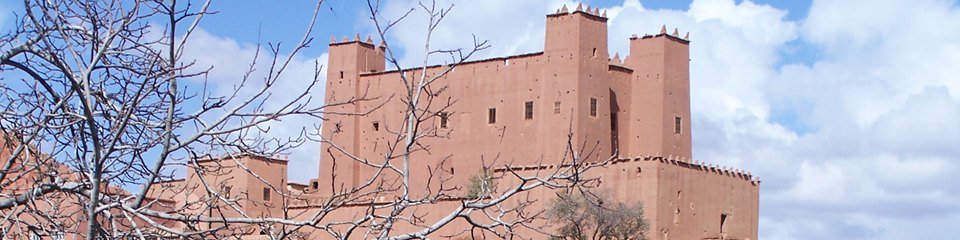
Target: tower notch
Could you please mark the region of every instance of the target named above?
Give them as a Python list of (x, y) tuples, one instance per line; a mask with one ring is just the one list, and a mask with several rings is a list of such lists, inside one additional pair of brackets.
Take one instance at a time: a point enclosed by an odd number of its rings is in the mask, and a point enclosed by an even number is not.
[(574, 51), (579, 55), (587, 55), (605, 60), (609, 58), (607, 43), (607, 18), (598, 16), (599, 8), (592, 11), (588, 5), (585, 12), (583, 3), (578, 3), (576, 10), (572, 12), (567, 12), (565, 4), (560, 10), (558, 14), (553, 14), (547, 15), (544, 53), (549, 53)]
[(689, 82), (689, 41), (679, 38), (679, 30), (675, 29), (672, 34), (667, 34), (667, 28), (663, 24), (658, 35), (648, 35), (630, 38), (630, 51), (624, 62), (624, 66), (634, 70), (631, 83), (634, 104), (650, 106), (631, 113), (630, 128), (639, 132), (633, 136), (647, 136), (636, 140), (630, 147), (633, 152), (661, 152), (684, 158), (692, 158), (692, 148)]

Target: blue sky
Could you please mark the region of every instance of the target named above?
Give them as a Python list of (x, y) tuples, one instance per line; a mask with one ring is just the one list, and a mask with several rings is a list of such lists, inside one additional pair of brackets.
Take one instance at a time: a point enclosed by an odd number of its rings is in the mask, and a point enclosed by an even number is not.
[[(760, 239), (951, 239), (960, 234), (960, 183), (960, 99), (960, 18), (957, 1), (938, 0), (758, 1), (710, 0), (678, 1), (666, 0), (586, 1), (609, 12), (610, 51), (624, 55), (629, 34), (655, 33), (663, 25), (691, 33), (691, 69), (694, 157), (705, 162), (749, 170), (763, 180), (761, 191)], [(205, 20), (192, 53), (200, 65), (216, 65), (211, 77), (216, 86), (229, 89), (238, 69), (245, 68), (257, 42), (292, 42), (299, 39), (314, 7), (309, 2), (221, 1), (212, 6), (221, 13)], [(491, 42), (492, 47), (479, 56), (486, 57), (542, 51), (544, 15), (572, 1), (552, 0), (530, 1), (491, 0), (487, 1), (453, 1), (457, 6), (448, 21), (436, 31), (435, 47), (462, 47), (472, 33)], [(363, 1), (327, 0), (316, 30), (313, 47), (301, 53), (280, 89), (297, 89), (313, 61), (326, 62), (326, 46), (331, 35), (342, 37), (373, 33)], [(422, 16), (416, 13), (388, 38), (405, 64), (417, 59), (422, 37)], [(300, 183), (316, 176), (318, 146), (304, 146), (292, 153), (290, 177)], [(390, 17), (415, 5), (414, 0), (384, 0), (385, 13)], [(280, 136), (310, 122), (288, 121), (271, 129)], [(1, 1), (0, 8), (16, 7), (17, 1)], [(3, 15), (1, 25), (9, 29), (10, 14)]]
[[(284, 1), (280, 2), (245, 0), (214, 2), (212, 8), (220, 12), (215, 16), (205, 20), (206, 29), (215, 35), (228, 36), (239, 41), (248, 42), (289, 42), (296, 41), (301, 35), (303, 28), (307, 25), (314, 4), (309, 1)], [(353, 36), (354, 33), (368, 31), (368, 7), (365, 1), (339, 0), (327, 0), (320, 16), (319, 23), (328, 23), (317, 29), (315, 36), (322, 42), (328, 41), (327, 36), (333, 35), (340, 36)], [(794, 20), (805, 18), (811, 0), (782, 1), (767, 0), (755, 1), (759, 4), (767, 4), (787, 11), (787, 19)], [(688, 10), (691, 1), (686, 0), (648, 0), (642, 2), (643, 6), (650, 9), (663, 9)], [(785, 51), (786, 61), (803, 61), (808, 56), (802, 51)], [(619, 5), (620, 1), (582, 1), (587, 4), (604, 8)], [(307, 54), (318, 55), (326, 51), (322, 46), (306, 50)]]

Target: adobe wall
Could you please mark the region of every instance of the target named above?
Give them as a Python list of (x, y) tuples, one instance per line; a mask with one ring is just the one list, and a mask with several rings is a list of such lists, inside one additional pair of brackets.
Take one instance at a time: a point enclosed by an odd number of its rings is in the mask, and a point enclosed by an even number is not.
[[(714, 239), (757, 239), (759, 181), (743, 171), (728, 170), (692, 163), (687, 160), (664, 157), (649, 157), (624, 159), (610, 165), (613, 171), (605, 172), (601, 178), (609, 186), (610, 191), (617, 193), (619, 200), (626, 202), (640, 201), (644, 204), (646, 216), (652, 224), (649, 239)], [(721, 215), (726, 215), (721, 228)], [(600, 189), (607, 188), (601, 185)]]
[[(594, 160), (611, 156), (620, 148), (617, 138), (630, 135), (628, 125), (612, 123), (628, 120), (630, 108), (629, 70), (622, 67), (612, 71), (606, 47), (606, 19), (592, 14), (580, 12), (554, 14), (547, 17), (548, 25), (545, 52), (476, 61), (460, 65), (432, 85), (430, 90), (440, 93), (430, 106), (431, 114), (449, 113), (448, 128), (441, 128), (438, 116), (429, 124), (441, 138), (427, 139), (422, 142), (430, 147), (430, 153), (417, 153), (415, 169), (435, 167), (445, 160), (444, 172), (454, 178), (452, 182), (460, 182), (481, 169), (481, 164), (518, 165), (557, 161), (568, 154), (568, 133), (573, 135), (573, 148), (587, 159)], [(379, 54), (379, 48), (359, 41), (331, 44), (331, 61), (328, 73), (328, 102), (345, 101), (344, 92), (354, 92), (353, 98), (364, 96), (377, 99), (338, 106), (330, 112), (363, 113), (367, 115), (330, 115), (324, 126), (325, 139), (337, 145), (326, 143), (322, 149), (320, 192), (329, 193), (333, 187), (361, 185), (373, 169), (348, 159), (354, 157), (381, 162), (395, 133), (402, 130), (405, 90), (401, 77), (404, 73), (411, 81), (420, 77), (421, 69), (383, 72), (381, 68), (358, 74), (355, 82), (350, 83), (353, 71), (340, 71), (341, 66), (354, 66), (355, 58), (340, 56), (358, 51), (363, 58), (370, 53)], [(436, 76), (445, 66), (427, 67), (427, 76)], [(527, 101), (533, 103), (533, 118), (526, 120), (525, 109)], [(597, 114), (590, 114), (591, 99), (596, 99)], [(495, 109), (495, 122), (490, 123), (490, 109)], [(451, 107), (442, 109), (449, 102)], [(619, 118), (612, 122), (611, 117)]]
[[(646, 220), (651, 224), (647, 237), (656, 240), (679, 239), (757, 239), (759, 181), (749, 174), (738, 170), (722, 169), (691, 162), (685, 159), (654, 156), (619, 159), (590, 172), (585, 179), (599, 179), (600, 184), (590, 190), (597, 193), (610, 195), (614, 200), (625, 203), (643, 203)], [(545, 188), (538, 188), (503, 204), (503, 208), (515, 207), (519, 202), (532, 201), (524, 213), (530, 216), (546, 208), (556, 197), (556, 191)], [(452, 212), (460, 206), (462, 199), (452, 199), (420, 208), (410, 208), (424, 221), (420, 224), (431, 224)], [(471, 227), (465, 220), (458, 219), (445, 226), (439, 231), (430, 235), (435, 238), (459, 237), (470, 237)], [(366, 206), (356, 206), (339, 209), (329, 214), (321, 223), (361, 219), (365, 214)], [(537, 239), (548, 237), (542, 231), (552, 231), (551, 223), (539, 220), (527, 224), (532, 228), (517, 227), (514, 233), (529, 238)], [(554, 165), (513, 166), (511, 170), (525, 176), (542, 175), (558, 167)], [(497, 181), (498, 191), (504, 191), (518, 183), (502, 169), (496, 169), (495, 176), (505, 176)], [(316, 209), (308, 207), (295, 207), (292, 215), (304, 220), (316, 213)], [(395, 226), (392, 235), (422, 230), (422, 226), (401, 225)], [(328, 233), (306, 231), (315, 239), (329, 239)], [(472, 217), (478, 222), (486, 224), (492, 223), (482, 214), (474, 213)], [(510, 213), (502, 219), (506, 221), (515, 219), (516, 215)], [(482, 232), (474, 229), (473, 236), (481, 236)], [(363, 239), (362, 230), (353, 239)], [(499, 238), (486, 232), (484, 238)], [(727, 215), (721, 227), (721, 217)]]
[[(694, 162), (683, 157), (647, 155), (648, 156), (618, 159), (589, 172), (584, 179), (598, 179), (600, 184), (590, 190), (596, 193), (609, 195), (618, 202), (643, 204), (646, 218), (651, 225), (647, 235), (648, 239), (757, 239), (759, 188), (760, 182), (750, 174), (741, 170), (725, 169)], [(553, 191), (546, 189), (541, 189), (531, 194), (532, 199), (540, 202), (529, 209), (544, 209), (544, 205), (556, 197)], [(526, 176), (548, 172), (557, 166), (532, 166), (513, 166), (512, 170)], [(500, 186), (512, 186), (515, 182), (500, 182)], [(721, 221), (723, 215), (727, 216)]]
[[(84, 204), (84, 200), (67, 193), (54, 191), (20, 205), (11, 207), (4, 210), (12, 218), (3, 224), (4, 232), (4, 238), (19, 239), (29, 239), (33, 233), (42, 238), (52, 238), (51, 236), (60, 235), (67, 238), (82, 238), (86, 233), (87, 228)], [(3, 183), (2, 194), (6, 196), (16, 196), (32, 191), (43, 183), (49, 183), (49, 173), (56, 172), (66, 181), (74, 181), (82, 176), (72, 172), (64, 165), (58, 163), (47, 155), (37, 153), (33, 147), (26, 147), (11, 163)], [(20, 145), (20, 136), (0, 131), (0, 159), (11, 159), (14, 149)], [(42, 223), (43, 230), (32, 230), (27, 227), (31, 225), (39, 225)], [(118, 226), (118, 229), (130, 229), (126, 226)], [(108, 193), (110, 189), (104, 188), (103, 193)]]
[[(389, 94), (363, 92), (361, 90), (359, 78), (361, 73), (383, 71), (385, 64), (382, 48), (369, 42), (361, 42), (358, 35), (355, 40), (338, 43), (332, 40), (330, 45), (329, 52), (325, 102), (328, 106), (324, 110), (324, 121), (321, 129), (324, 142), (321, 147), (321, 153), (320, 172), (318, 180), (311, 181), (311, 185), (325, 188), (329, 193), (334, 186), (338, 187), (342, 184), (357, 185), (359, 180), (359, 175), (353, 172), (360, 172), (360, 166), (351, 159), (356, 157), (352, 154), (360, 153), (360, 120), (355, 116), (364, 102), (358, 102), (358, 99), (377, 98), (375, 97), (387, 98)], [(336, 147), (329, 143), (336, 143)]]
[[(11, 207), (4, 210), (12, 216), (4, 225), (4, 239), (83, 239), (87, 232), (86, 200), (68, 192), (54, 191), (32, 199), (24, 204)], [(2, 194), (6, 196), (11, 196), (23, 194), (51, 181), (50, 174), (55, 174), (64, 181), (71, 182), (78, 182), (82, 175), (72, 170), (66, 165), (47, 155), (38, 151), (36, 147), (28, 145), (20, 153), (19, 157), (13, 159), (3, 183)], [(0, 159), (11, 159), (14, 149), (20, 145), (20, 136), (0, 130)], [(147, 222), (138, 218), (134, 218), (130, 221), (117, 221), (109, 222), (101, 218), (101, 223), (105, 231), (129, 231), (136, 226), (146, 226)], [(172, 201), (152, 199), (148, 197), (147, 202), (143, 207), (154, 211), (165, 212), (171, 211)], [(119, 198), (130, 197), (129, 193), (118, 187), (104, 184), (101, 188), (101, 193), (107, 196)], [(122, 216), (121, 210), (112, 208), (106, 211), (115, 216)], [(153, 219), (157, 223), (172, 225), (170, 221), (159, 219)], [(39, 226), (43, 229), (30, 229), (29, 226)]]
[[(271, 217), (282, 216), (282, 204), (284, 197), (282, 194), (288, 194), (287, 185), (287, 163), (289, 162), (284, 159), (276, 159), (253, 157), (247, 157), (245, 163), (247, 168), (252, 169), (257, 176), (251, 176), (247, 178), (245, 187), (250, 194), (249, 197), (251, 201), (255, 201), (260, 204), (254, 205), (254, 209), (248, 208), (248, 214), (257, 217)], [(264, 192), (269, 191), (269, 199), (264, 199)]]
[[(176, 209), (185, 214), (213, 217), (244, 217), (241, 213), (225, 205), (220, 200), (213, 204), (221, 204), (220, 209), (213, 211), (208, 211), (209, 198), (222, 198), (235, 200), (248, 217), (274, 217), (283, 215), (282, 205), (285, 198), (290, 199), (290, 193), (287, 189), (287, 161), (283, 159), (267, 158), (243, 154), (234, 154), (217, 157), (200, 159), (196, 160), (197, 164), (203, 168), (203, 173), (198, 172), (196, 168), (188, 168), (186, 179), (158, 183), (153, 185), (148, 193), (148, 197), (172, 202), (168, 207), (165, 202), (156, 205), (169, 209)], [(197, 227), (204, 229), (215, 228), (223, 225), (218, 223), (207, 223)], [(254, 231), (249, 228), (238, 230), (242, 233), (247, 234)], [(269, 200), (264, 199), (265, 195), (264, 190), (269, 190)], [(177, 224), (171, 227), (183, 228), (182, 224)], [(218, 197), (210, 192), (220, 194)]]
[[(427, 92), (437, 95), (422, 114), (433, 115), (421, 130), (439, 136), (421, 141), (429, 150), (413, 153), (411, 170), (420, 173), (411, 177), (415, 195), (430, 189), (439, 189), (437, 178), (447, 179), (445, 187), (464, 187), (470, 177), (481, 172), (483, 167), (550, 165), (569, 160), (570, 148), (589, 162), (610, 157), (651, 155), (666, 157), (623, 161), (592, 173), (603, 180), (600, 190), (609, 191), (622, 201), (642, 201), (653, 225), (648, 236), (653, 239), (733, 238), (756, 239), (759, 183), (746, 176), (721, 171), (671, 158), (690, 159), (692, 155), (689, 78), (689, 41), (663, 28), (659, 34), (630, 38), (630, 53), (621, 61), (618, 53), (612, 59), (608, 56), (606, 18), (594, 10), (579, 8), (572, 12), (563, 9), (546, 17), (544, 52), (474, 61), (462, 64), (436, 81)], [(334, 42), (330, 45), (330, 67), (328, 72), (327, 103), (334, 103), (323, 125), (324, 141), (319, 178), (311, 183), (312, 198), (327, 196), (337, 189), (363, 184), (373, 173), (373, 169), (353, 159), (379, 163), (393, 149), (395, 157), (401, 150), (391, 144), (403, 125), (407, 87), (401, 80), (404, 76), (410, 81), (419, 80), (424, 70), (427, 77), (438, 76), (448, 66), (430, 66), (421, 68), (386, 71), (382, 47), (357, 39), (352, 41)], [(540, 201), (532, 206), (539, 210), (555, 193), (538, 189), (530, 195)], [(532, 119), (525, 115), (526, 102), (533, 103)], [(332, 216), (347, 219), (356, 213), (347, 211)], [(370, 100), (339, 104), (359, 97)], [(398, 176), (386, 174), (384, 181), (396, 180)], [(442, 115), (449, 116), (445, 126), (441, 126)], [(491, 122), (490, 110), (495, 110), (496, 119)]]
[[(630, 124), (633, 130), (629, 153), (635, 154), (654, 153), (692, 158), (692, 141), (689, 86), (689, 41), (679, 38), (676, 29), (673, 35), (668, 35), (664, 26), (659, 34), (640, 37), (634, 36), (630, 38), (630, 53), (624, 61), (624, 66), (634, 70), (631, 85), (634, 107), (631, 112)], [(675, 123), (677, 117), (681, 120), (678, 132)]]

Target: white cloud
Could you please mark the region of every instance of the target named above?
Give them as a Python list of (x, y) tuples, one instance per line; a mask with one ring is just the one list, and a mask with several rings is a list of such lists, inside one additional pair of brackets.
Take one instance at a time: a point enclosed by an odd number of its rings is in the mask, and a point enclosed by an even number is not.
[[(951, 226), (960, 218), (960, 176), (953, 174), (960, 171), (960, 88), (960, 30), (960, 10), (954, 2), (935, 0), (903, 1), (814, 1), (807, 18), (796, 23), (785, 19), (787, 11), (746, 1), (720, 0), (695, 0), (687, 11), (646, 9), (638, 0), (629, 0), (608, 10), (610, 51), (626, 53), (628, 35), (657, 32), (662, 24), (691, 32), (691, 69), (695, 156), (699, 159), (751, 170), (762, 178), (760, 238), (767, 239), (941, 239), (960, 234), (960, 229)], [(481, 58), (542, 50), (544, 15), (558, 8), (561, 1), (461, 1), (433, 39), (436, 46), (464, 46), (473, 32), (493, 45)], [(398, 27), (394, 45), (408, 51), (403, 57), (405, 63), (415, 64), (426, 27), (410, 23)], [(813, 59), (801, 64), (783, 64), (782, 54), (802, 44)], [(390, 1), (387, 9), (409, 9), (413, 1)]]
[[(237, 87), (255, 59), (254, 70), (239, 95), (247, 98), (264, 85), (264, 79), (270, 67), (271, 53), (267, 47), (249, 43), (240, 43), (228, 37), (215, 36), (201, 29), (193, 33), (186, 51), (185, 59), (196, 59), (192, 70), (202, 70), (212, 67), (207, 75), (213, 95), (228, 96)], [(308, 88), (314, 76), (316, 66), (325, 66), (327, 61), (327, 53), (317, 57), (294, 56), (281, 77), (269, 91), (270, 99), (262, 106), (267, 110), (278, 109)], [(292, 181), (306, 183), (310, 178), (315, 178), (319, 167), (319, 160), (316, 156), (319, 151), (320, 143), (308, 141), (290, 151), (288, 173)], [(300, 137), (301, 131), (316, 133), (316, 127), (320, 126), (321, 120), (316, 118), (304, 116), (285, 117), (278, 121), (265, 124), (261, 127), (270, 138), (288, 139)], [(325, 68), (320, 73), (320, 82), (311, 88), (309, 95), (309, 102), (300, 101), (311, 106), (319, 106), (323, 103), (325, 87), (324, 83), (326, 72)], [(202, 82), (194, 80), (192, 89), (197, 89)], [(290, 54), (279, 54), (280, 60), (286, 58)], [(260, 51), (257, 58), (258, 47)]]
[[(559, 9), (563, 2), (571, 6), (572, 2), (559, 0), (533, 1), (494, 0), (488, 1), (459, 1), (441, 0), (436, 3), (437, 8), (453, 5), (452, 11), (443, 21), (431, 37), (434, 48), (452, 49), (461, 48), (468, 50), (472, 48), (473, 36), (481, 40), (488, 40), (491, 48), (480, 53), (475, 59), (542, 51), (543, 42), (544, 14)], [(383, 8), (387, 19), (394, 19), (412, 8), (416, 9), (411, 15), (397, 26), (388, 37), (391, 44), (406, 52), (399, 59), (409, 67), (422, 64), (423, 44), (427, 27), (427, 16), (415, 0), (398, 0), (386, 2)], [(430, 63), (448, 62), (449, 56), (436, 56)], [(374, 28), (370, 27), (370, 33), (376, 32)]]
[[(772, 161), (802, 163), (796, 171), (788, 169), (764, 171), (768, 174), (796, 175), (793, 186), (780, 191), (764, 192), (765, 209), (795, 207), (801, 210), (796, 212), (768, 211), (765, 222), (789, 228), (800, 219), (818, 222), (828, 236), (797, 229), (774, 229), (762, 227), (770, 233), (781, 231), (793, 233), (782, 238), (867, 238), (871, 239), (924, 238), (912, 234), (934, 234), (931, 238), (941, 238), (958, 233), (953, 229), (940, 229), (943, 219), (956, 219), (959, 188), (947, 183), (960, 181), (952, 172), (957, 172), (960, 153), (954, 146), (960, 139), (958, 90), (955, 78), (960, 72), (954, 67), (957, 63), (957, 32), (960, 14), (954, 4), (941, 1), (894, 2), (890, 1), (819, 1), (814, 3), (801, 29), (801, 39), (821, 51), (821, 56), (811, 64), (782, 66), (778, 75), (758, 87), (769, 93), (767, 100), (770, 104), (793, 112), (814, 129), (794, 143), (781, 149), (785, 158)], [(899, 227), (920, 222), (916, 229)]]

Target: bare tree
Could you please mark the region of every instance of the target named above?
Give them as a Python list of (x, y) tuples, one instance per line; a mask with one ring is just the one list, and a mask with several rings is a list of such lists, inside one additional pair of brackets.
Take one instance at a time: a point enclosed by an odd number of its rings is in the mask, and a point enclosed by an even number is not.
[[(88, 239), (147, 234), (139, 230), (147, 223), (174, 235), (185, 236), (204, 233), (176, 230), (162, 226), (161, 221), (181, 221), (193, 225), (199, 221), (277, 222), (270, 219), (207, 219), (197, 216), (172, 216), (147, 206), (157, 203), (147, 193), (157, 181), (173, 179), (171, 168), (176, 166), (198, 167), (196, 161), (217, 152), (237, 152), (271, 157), (298, 145), (305, 140), (263, 137), (265, 123), (293, 116), (320, 117), (324, 105), (310, 96), (312, 87), (319, 82), (320, 66), (316, 64), (314, 77), (308, 87), (283, 102), (271, 101), (275, 86), (296, 54), (312, 42), (310, 35), (321, 1), (303, 38), (283, 55), (277, 45), (269, 45), (270, 52), (264, 56), (258, 52), (247, 73), (235, 73), (241, 79), (233, 92), (226, 95), (215, 95), (203, 84), (183, 85), (183, 79), (203, 83), (208, 69), (198, 69), (184, 55), (192, 34), (209, 11), (210, 1), (197, 5), (190, 2), (166, 1), (37, 1), (25, 0), (23, 12), (12, 31), (2, 36), (2, 71), (4, 75), (2, 125), (10, 154), (4, 156), (0, 179), (4, 187), (0, 207), (6, 214), (4, 230), (10, 236), (33, 234), (60, 234), (80, 228)], [(69, 225), (40, 210), (59, 206), (35, 206), (49, 200), (50, 195), (81, 205), (84, 211), (65, 215), (62, 219), (74, 219), (86, 226)], [(269, 61), (265, 70), (255, 70), (256, 62)], [(253, 71), (265, 72), (264, 77), (255, 79)], [(28, 227), (25, 218), (36, 219)], [(36, 172), (43, 168), (52, 169), (48, 172)], [(30, 233), (16, 232), (29, 228)], [(23, 179), (37, 174), (45, 176)]]
[[(590, 185), (582, 174), (613, 159), (614, 155), (592, 163), (583, 160), (595, 153), (577, 148), (571, 133), (562, 159), (551, 159), (535, 171), (520, 172), (508, 164), (486, 166), (482, 182), (498, 181), (466, 198), (454, 193), (464, 186), (451, 185), (439, 172), (442, 161), (423, 174), (409, 166), (430, 150), (423, 140), (445, 137), (429, 122), (455, 107), (455, 99), (441, 94), (443, 77), (487, 47), (487, 41), (475, 40), (471, 49), (433, 49), (430, 36), (453, 8), (428, 3), (410, 11), (423, 11), (429, 16), (422, 66), (412, 70), (403, 67), (388, 44), (384, 56), (392, 69), (416, 73), (399, 75), (406, 88), (395, 96), (358, 96), (339, 102), (322, 102), (310, 97), (314, 86), (320, 82), (321, 66), (316, 64), (307, 88), (281, 100), (273, 94), (296, 54), (313, 42), (311, 35), (324, 1), (319, 1), (302, 38), (284, 51), (276, 44), (268, 44), (266, 55), (258, 51), (246, 72), (236, 73), (240, 80), (232, 92), (221, 96), (206, 87), (207, 69), (200, 69), (184, 52), (204, 16), (212, 14), (210, 0), (200, 4), (178, 1), (54, 1), (24, 0), (24, 11), (12, 31), (0, 37), (0, 71), (3, 77), (0, 94), (4, 146), (0, 162), (0, 210), (4, 237), (75, 234), (89, 239), (166, 237), (201, 238), (262, 234), (274, 239), (305, 238), (304, 233), (322, 233), (341, 239), (353, 237), (403, 239), (424, 238), (461, 219), (479, 231), (507, 238), (540, 219), (542, 210), (530, 208), (537, 200), (524, 195), (538, 188), (560, 189)], [(175, 169), (188, 169), (200, 175), (215, 175), (229, 169), (246, 172), (262, 182), (269, 182), (239, 160), (245, 157), (271, 158), (312, 140), (328, 144), (374, 172), (359, 185), (340, 188), (334, 195), (309, 203), (310, 213), (293, 216), (293, 206), (305, 204), (306, 194), (287, 190), (285, 186), (272, 186), (267, 190), (281, 199), (282, 216), (257, 216), (243, 210), (244, 204), (255, 204), (247, 194), (232, 194), (230, 189), (200, 177), (196, 185), (180, 185), (168, 183), (178, 178)], [(401, 101), (405, 106), (402, 123), (382, 159), (359, 158), (320, 135), (318, 129), (303, 129), (298, 138), (271, 137), (267, 124), (291, 117), (323, 118), (324, 114), (363, 115), (393, 101)], [(385, 20), (378, 2), (367, 2), (379, 38), (386, 39), (397, 22), (404, 19)], [(417, 209), (443, 202), (457, 202), (436, 220), (419, 219)], [(363, 103), (375, 106), (369, 112), (325, 112), (332, 107)], [(427, 175), (432, 187), (423, 194), (413, 194), (412, 176)], [(204, 196), (171, 202), (154, 197), (154, 189), (172, 194)], [(357, 218), (344, 221), (329, 216), (346, 208), (363, 209)], [(438, 69), (427, 69), (432, 57), (449, 57), (451, 63)], [(415, 226), (413, 230), (396, 228), (400, 224)], [(393, 196), (392, 201), (377, 201), (383, 196)], [(231, 211), (234, 215), (214, 214)]]

